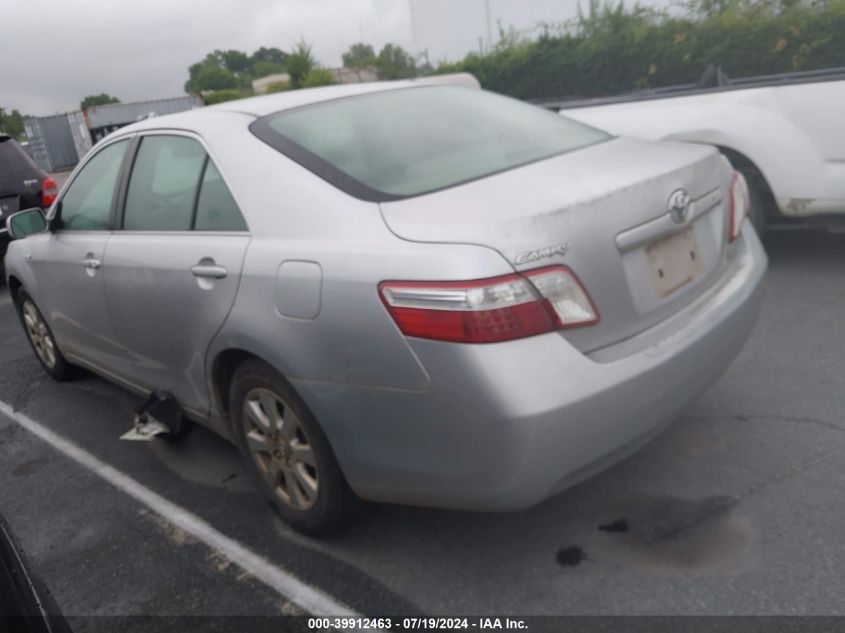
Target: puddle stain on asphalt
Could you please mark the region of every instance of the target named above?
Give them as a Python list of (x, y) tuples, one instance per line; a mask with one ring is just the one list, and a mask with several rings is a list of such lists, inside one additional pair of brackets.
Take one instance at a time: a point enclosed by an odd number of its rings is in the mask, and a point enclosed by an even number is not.
[(185, 480), (202, 485), (222, 488), (239, 492), (252, 492), (252, 487), (246, 477), (242, 477), (243, 469), (240, 456), (235, 446), (204, 429), (192, 428), (182, 436), (171, 440), (157, 438), (147, 445), (158, 460), (173, 473)]
[(37, 458), (21, 463), (12, 470), (12, 475), (16, 477), (21, 477), (30, 475), (38, 471), (42, 465), (47, 463), (48, 460), (43, 458)]
[(638, 564), (657, 569), (673, 571), (692, 571), (724, 565), (739, 558), (745, 549), (748, 539), (748, 525), (730, 513), (739, 501), (731, 496), (711, 496), (696, 500), (691, 500), (673, 496), (656, 496), (644, 495), (625, 500), (614, 516), (621, 517), (598, 526), (610, 543), (609, 550)]
[(622, 533), (627, 532), (629, 528), (627, 520), (623, 519), (619, 519), (608, 523), (599, 525), (598, 530), (606, 532), (617, 533)]
[(557, 563), (564, 567), (573, 567), (577, 566), (587, 558), (583, 549), (575, 544), (571, 546), (563, 547), (557, 551), (556, 558)]

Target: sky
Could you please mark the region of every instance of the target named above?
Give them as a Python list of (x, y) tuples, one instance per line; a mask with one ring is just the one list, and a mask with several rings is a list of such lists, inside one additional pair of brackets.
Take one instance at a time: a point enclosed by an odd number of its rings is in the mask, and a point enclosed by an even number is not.
[(494, 40), (499, 28), (515, 27), (529, 36), (540, 22), (561, 22), (574, 15), (578, 0), (147, 0), (0, 0), (3, 22), (20, 28), (4, 28), (0, 43), (0, 107), (32, 115), (48, 115), (77, 109), (83, 96), (107, 92), (127, 102), (180, 96), (188, 76), (187, 67), (215, 49), (236, 49), (250, 53), (263, 45), (288, 50), (302, 38), (311, 43), (317, 60), (326, 67), (341, 66), (341, 55), (352, 44), (363, 40), (378, 49), (390, 41), (416, 54), (426, 50), (432, 63), (462, 58), (467, 52), (487, 45), (487, 6)]

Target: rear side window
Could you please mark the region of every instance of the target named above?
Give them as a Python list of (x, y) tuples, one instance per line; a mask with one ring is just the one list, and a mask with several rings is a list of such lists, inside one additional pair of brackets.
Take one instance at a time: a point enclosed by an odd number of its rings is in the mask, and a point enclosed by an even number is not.
[(562, 116), (516, 100), (486, 92), (453, 86), (427, 86), (385, 91), (324, 102), (264, 117), (249, 126), (256, 136), (346, 192), (366, 200), (383, 201), (415, 196), (480, 178), (609, 139), (608, 134)]
[(127, 230), (190, 230), (195, 196), (206, 156), (204, 149), (197, 141), (186, 137), (161, 135), (144, 137), (136, 154), (126, 197), (123, 227)]
[(137, 151), (129, 181), (124, 210), (123, 228), (127, 230), (146, 231), (247, 231), (247, 226), (230, 192), (216, 167), (198, 141), (187, 137), (168, 135), (151, 135), (143, 138)]
[(103, 149), (90, 160), (86, 164), (74, 179), (61, 201), (60, 216), (62, 230), (108, 230), (109, 222), (117, 179), (128, 141), (119, 141)]
[(195, 230), (202, 231), (247, 231), (247, 226), (230, 192), (213, 162), (209, 158), (207, 162), (202, 182), (197, 205), (195, 225)]

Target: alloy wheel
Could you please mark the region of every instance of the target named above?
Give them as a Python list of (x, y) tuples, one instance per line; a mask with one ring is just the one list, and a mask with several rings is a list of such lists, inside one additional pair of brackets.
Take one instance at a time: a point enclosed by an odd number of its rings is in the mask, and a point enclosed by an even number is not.
[(40, 313), (33, 303), (29, 299), (25, 299), (22, 310), (24, 323), (27, 333), (38, 356), (45, 366), (51, 369), (55, 367), (57, 358), (55, 344), (48, 328)]
[(314, 452), (309, 439), (299, 419), (291, 408), (276, 393), (264, 388), (256, 388), (248, 393), (244, 403), (243, 416), (247, 446), (260, 472), (280, 500), (295, 510), (307, 510), (316, 502), (319, 490), (319, 476)]

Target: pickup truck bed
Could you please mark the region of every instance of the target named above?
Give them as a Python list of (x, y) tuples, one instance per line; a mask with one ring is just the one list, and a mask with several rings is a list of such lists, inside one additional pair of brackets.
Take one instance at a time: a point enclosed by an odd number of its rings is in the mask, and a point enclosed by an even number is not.
[(560, 111), (564, 115), (616, 134), (655, 140), (683, 141), (717, 146), (746, 177), (751, 188), (753, 219), (759, 228), (778, 217), (835, 223), (839, 214), (845, 215), (845, 118), (842, 113), (845, 102), (845, 68), (822, 70), (728, 80), (718, 69), (711, 69), (709, 82), (642, 91), (608, 98), (546, 102), (539, 105)]

